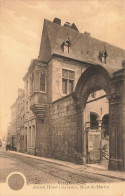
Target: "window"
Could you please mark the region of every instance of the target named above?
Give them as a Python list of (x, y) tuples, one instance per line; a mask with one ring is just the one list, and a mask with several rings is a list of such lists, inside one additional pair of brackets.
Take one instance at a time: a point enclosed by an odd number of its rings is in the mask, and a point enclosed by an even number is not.
[(26, 103), (26, 112), (28, 112), (28, 100)]
[(43, 72), (41, 72), (40, 77), (40, 91), (44, 91), (45, 93), (45, 73)]
[(73, 91), (73, 80), (69, 80), (69, 93), (72, 93)]
[(24, 116), (23, 114), (22, 121), (22, 126), (24, 126)]
[(90, 112), (90, 125), (92, 129), (94, 129), (98, 127), (98, 115), (95, 113)]
[(67, 79), (62, 79), (62, 90), (64, 94), (67, 94)]
[(99, 52), (99, 59), (101, 62), (106, 64), (106, 60), (108, 56), (108, 54), (106, 50)]
[(22, 112), (24, 109), (24, 99), (22, 102)]
[(20, 125), (22, 128), (23, 124), (22, 121), (22, 116), (20, 119)]
[(68, 37), (63, 43), (62, 46), (64, 53), (66, 53), (66, 54), (70, 52), (70, 49), (71, 43)]
[(44, 124), (44, 119), (41, 119), (41, 124)]
[(29, 147), (31, 147), (31, 126), (29, 126)]
[(26, 95), (28, 95), (28, 79), (26, 82)]
[(74, 85), (75, 73), (75, 72), (70, 70), (62, 69), (62, 92), (65, 94), (69, 94), (73, 92)]
[(33, 125), (32, 128), (32, 147), (35, 147), (35, 125)]
[(34, 74), (33, 72), (30, 78), (30, 93), (32, 94), (34, 91)]
[(96, 98), (96, 92), (92, 92), (91, 95), (92, 98)]
[(69, 53), (69, 49), (70, 47), (66, 45), (64, 45), (64, 53), (67, 54)]

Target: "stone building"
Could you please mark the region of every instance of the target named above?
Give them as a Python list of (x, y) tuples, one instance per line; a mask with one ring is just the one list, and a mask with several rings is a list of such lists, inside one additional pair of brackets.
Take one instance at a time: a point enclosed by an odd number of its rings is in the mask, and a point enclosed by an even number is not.
[(25, 152), (25, 148), (24, 133), (24, 90), (19, 88), (18, 91), (18, 96), (16, 100), (12, 106), (11, 107), (11, 120), (10, 127), (8, 133), (8, 139), (7, 143), (11, 145), (12, 150), (16, 150), (18, 151)]
[(10, 127), (7, 134), (8, 134), (7, 137), (7, 142), (10, 146), (11, 144), (11, 148), (12, 146), (15, 147), (16, 147), (17, 144), (16, 139), (16, 103), (15, 101), (11, 107), (11, 120)]
[(11, 133), (11, 124), (9, 122), (7, 129), (6, 144), (7, 145), (8, 144), (9, 145), (11, 141), (11, 136), (12, 138)]
[(35, 70), (32, 69), (34, 62), (33, 60), (31, 63), (31, 65), (23, 79), (24, 81), (25, 99), (25, 121), (24, 123), (25, 137), (27, 148), (26, 146), (26, 151), (31, 154), (35, 154), (35, 150), (36, 132), (36, 116), (32, 111), (30, 108), (32, 100), (32, 96), (34, 93), (34, 97), (33, 98), (37, 105), (37, 94), (39, 94), (39, 90), (37, 86), (39, 83), (40, 82), (36, 80), (39, 80), (39, 75), (38, 70), (36, 73)]
[[(116, 170), (125, 170), (125, 93), (125, 50), (94, 38), (88, 32), (80, 33), (75, 24), (71, 24), (67, 22), (62, 26), (60, 19), (55, 18), (53, 22), (46, 20), (44, 22), (39, 54), (37, 59), (32, 60), (27, 72), (23, 78), (25, 85), (25, 96), (24, 100), (25, 104), (25, 113), (24, 128), (25, 138), (27, 145), (27, 153), (69, 161), (82, 164), (90, 161), (96, 161), (101, 155), (100, 148), (101, 134), (100, 136), (101, 130), (105, 129), (109, 133), (103, 134), (109, 136), (109, 169)], [(97, 97), (93, 97), (96, 92)], [(85, 126), (88, 122), (89, 126)]]
[(22, 89), (18, 89), (18, 96), (16, 100), (16, 134), (17, 146), (16, 144), (17, 151), (24, 152), (25, 152), (25, 148), (24, 133), (24, 115), (25, 117), (24, 110), (24, 90)]

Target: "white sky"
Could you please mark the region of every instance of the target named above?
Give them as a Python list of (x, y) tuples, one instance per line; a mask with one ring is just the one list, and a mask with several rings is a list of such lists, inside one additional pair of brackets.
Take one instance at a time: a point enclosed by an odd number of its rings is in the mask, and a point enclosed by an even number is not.
[(1, 61), (0, 66), (0, 127), (0, 133), (5, 134), (7, 129), (8, 124), (10, 121), (10, 107), (14, 102), (17, 96), (17, 91), (18, 87), (23, 88), (24, 85), (22, 79), (27, 70), (30, 63), (31, 59), (38, 57), (41, 37), (44, 18), (53, 21), (54, 17), (57, 17), (61, 19), (63, 24), (67, 21), (72, 23), (74, 22), (78, 28), (80, 32), (88, 31), (94, 37), (110, 43), (119, 47), (125, 49), (125, 0), (80, 0), (82, 1), (74, 0), (67, 1), (62, 0), (58, 1), (48, 0), (50, 1), (42, 0), (0, 0), (0, 26), (2, 27), (0, 33), (0, 57)]

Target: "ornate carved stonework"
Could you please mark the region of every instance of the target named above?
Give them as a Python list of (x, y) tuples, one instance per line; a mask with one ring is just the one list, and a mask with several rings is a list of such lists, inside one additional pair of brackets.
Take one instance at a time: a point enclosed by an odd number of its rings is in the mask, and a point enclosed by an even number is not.
[(35, 104), (30, 107), (34, 114), (41, 119), (44, 119), (45, 118), (46, 108), (46, 104)]

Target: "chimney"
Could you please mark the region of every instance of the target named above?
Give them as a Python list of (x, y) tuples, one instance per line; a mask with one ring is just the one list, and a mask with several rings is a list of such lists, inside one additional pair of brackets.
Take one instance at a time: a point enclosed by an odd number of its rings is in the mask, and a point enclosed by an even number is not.
[(75, 24), (73, 23), (71, 26), (72, 29), (79, 32), (79, 31)]
[(67, 22), (63, 25), (66, 27), (71, 28), (71, 24), (68, 22)]
[(122, 60), (122, 65), (125, 69), (125, 60)]
[(88, 32), (84, 32), (84, 36), (85, 35), (88, 37), (90, 37), (90, 33)]
[(57, 18), (54, 18), (53, 23), (55, 23), (61, 25), (61, 19)]

